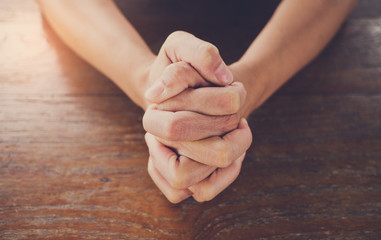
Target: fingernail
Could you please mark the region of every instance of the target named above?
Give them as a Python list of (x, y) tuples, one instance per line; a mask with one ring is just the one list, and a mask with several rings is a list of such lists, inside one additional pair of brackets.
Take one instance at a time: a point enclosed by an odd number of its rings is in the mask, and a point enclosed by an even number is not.
[(221, 83), (226, 85), (230, 84), (233, 80), (233, 78), (232, 74), (223, 61), (222, 61), (215, 72), (215, 75), (220, 82), (221, 80)]
[(164, 91), (164, 86), (161, 81), (154, 83), (147, 91), (146, 90), (145, 97), (150, 100), (154, 100), (161, 95)]

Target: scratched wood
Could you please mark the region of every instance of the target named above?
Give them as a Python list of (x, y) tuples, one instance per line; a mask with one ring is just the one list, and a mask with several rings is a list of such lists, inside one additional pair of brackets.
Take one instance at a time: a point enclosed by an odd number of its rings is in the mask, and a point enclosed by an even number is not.
[[(153, 184), (146, 171), (148, 153), (143, 139), (144, 131), (141, 125), (143, 112), (106, 78), (80, 59), (62, 43), (43, 20), (35, 3), (27, 0), (0, 0), (0, 239), (323, 239), (380, 239), (381, 232), (381, 6), (377, 0), (362, 0), (347, 22), (329, 46), (319, 57), (275, 94), (271, 99), (251, 116), (250, 121), (254, 134), (254, 143), (247, 155), (241, 174), (234, 183), (214, 200), (200, 204), (191, 199), (176, 205), (170, 204)], [(216, 5), (216, 1), (174, 1), (133, 0), (117, 2), (135, 26), (156, 52), (168, 33), (181, 28), (217, 45), (228, 62), (235, 61), (263, 26), (276, 5), (276, 1), (235, 1), (229, 1)]]

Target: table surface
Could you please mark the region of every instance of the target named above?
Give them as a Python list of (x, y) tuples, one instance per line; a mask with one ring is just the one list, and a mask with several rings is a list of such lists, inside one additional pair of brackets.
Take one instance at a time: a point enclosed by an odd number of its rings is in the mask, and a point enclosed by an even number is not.
[[(307, 67), (284, 86), (250, 117), (249, 121), (253, 131), (254, 143), (248, 153), (239, 177), (230, 187), (210, 202), (198, 203), (191, 199), (176, 205), (170, 204), (151, 181), (146, 169), (148, 155), (141, 123), (143, 112), (137, 107), (110, 81), (78, 57), (62, 43), (43, 19), (35, 2), (28, 0), (0, 0), (0, 239), (258, 239), (379, 239), (381, 235), (381, 6), (378, 0), (362, 0), (330, 45)], [(228, 62), (237, 60), (271, 15), (278, 1), (226, 1), (216, 6), (216, 1), (175, 1), (131, 0), (117, 3), (155, 52), (170, 32), (181, 28), (217, 45)]]

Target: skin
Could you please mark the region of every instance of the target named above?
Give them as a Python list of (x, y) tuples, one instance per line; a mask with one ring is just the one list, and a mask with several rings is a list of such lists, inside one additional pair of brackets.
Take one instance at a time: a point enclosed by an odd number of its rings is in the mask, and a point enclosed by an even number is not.
[(134, 28), (124, 17), (112, 1), (106, 0), (38, 0), (39, 4), (45, 17), (61, 39), (79, 55), (107, 76), (127, 94), (134, 102), (145, 110), (143, 125), (147, 132), (145, 136), (150, 155), (148, 162), (148, 171), (154, 182), (171, 203), (177, 203), (191, 196), (198, 202), (211, 200), (233, 182), (239, 174), (244, 156), (252, 141), (251, 130), (245, 119), (291, 77), (313, 59), (324, 47), (334, 35), (357, 2), (356, 0), (285, 0), (281, 2), (270, 21), (252, 43), (240, 60), (227, 67), (215, 46), (189, 33), (178, 31), (169, 35), (158, 54), (154, 55)]

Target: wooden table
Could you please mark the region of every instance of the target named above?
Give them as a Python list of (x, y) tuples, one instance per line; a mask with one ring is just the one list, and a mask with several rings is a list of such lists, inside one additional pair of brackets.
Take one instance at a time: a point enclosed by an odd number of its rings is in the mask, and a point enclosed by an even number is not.
[[(42, 18), (36, 4), (29, 0), (0, 0), (0, 239), (323, 239), (381, 239), (381, 5), (378, 0), (362, 0), (347, 22), (329, 46), (317, 59), (282, 88), (265, 104), (250, 117), (250, 124), (254, 133), (254, 144), (249, 151), (238, 179), (226, 190), (212, 201), (200, 204), (191, 199), (176, 205), (170, 204), (151, 181), (146, 169), (148, 154), (143, 138), (144, 132), (141, 123), (143, 112), (137, 107), (105, 77), (79, 58), (61, 42)], [(176, 1), (131, 0), (118, 3), (155, 52), (169, 33), (180, 28), (218, 45), (228, 63), (236, 60), (263, 26), (276, 6), (275, 1), (228, 1), (215, 7), (216, 1)]]

